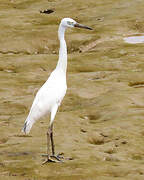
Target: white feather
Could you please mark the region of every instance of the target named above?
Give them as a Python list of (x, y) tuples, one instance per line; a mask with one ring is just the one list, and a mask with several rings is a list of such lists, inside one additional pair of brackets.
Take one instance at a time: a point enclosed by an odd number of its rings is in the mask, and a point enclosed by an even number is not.
[[(25, 122), (25, 124), (23, 130), (26, 134), (29, 133), (32, 126), (37, 120), (51, 112), (54, 107), (55, 109), (55, 105), (59, 106), (66, 93), (67, 87), (66, 82), (66, 78), (65, 74), (62, 69), (56, 68), (51, 74), (49, 78), (48, 79), (38, 91), (34, 100), (28, 116)], [(50, 120), (52, 121), (55, 119), (53, 118)], [(52, 123), (51, 121), (50, 123)]]
[(58, 107), (61, 103), (62, 100), (66, 93), (67, 88), (66, 81), (67, 60), (67, 48), (64, 36), (66, 27), (79, 27), (88, 29), (92, 29), (86, 26), (76, 23), (77, 22), (70, 18), (63, 18), (61, 22), (58, 31), (58, 37), (60, 41), (59, 58), (56, 68), (51, 74), (47, 81), (44, 84), (37, 93), (27, 118), (24, 125), (23, 132), (28, 133), (29, 133), (32, 126), (35, 122), (37, 120), (49, 113), (51, 113), (50, 125), (51, 125), (55, 117)]

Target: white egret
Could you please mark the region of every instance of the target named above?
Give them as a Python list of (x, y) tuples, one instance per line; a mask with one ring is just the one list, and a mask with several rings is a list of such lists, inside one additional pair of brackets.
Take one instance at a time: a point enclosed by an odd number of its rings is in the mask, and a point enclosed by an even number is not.
[[(78, 23), (76, 21), (70, 18), (65, 18), (61, 20), (58, 31), (58, 37), (60, 42), (59, 57), (57, 65), (55, 69), (50, 75), (48, 79), (44, 84), (38, 91), (34, 100), (27, 118), (24, 124), (23, 130), (22, 130), (25, 134), (29, 133), (31, 129), (33, 124), (39, 119), (45, 115), (49, 114), (50, 112), (50, 123), (48, 128), (47, 137), (47, 160), (44, 162), (49, 162), (54, 161), (55, 158), (57, 161), (61, 161), (60, 156), (56, 156), (55, 154), (53, 136), (53, 122), (57, 111), (59, 106), (60, 106), (61, 102), (64, 97), (66, 93), (67, 87), (66, 79), (67, 61), (67, 48), (64, 36), (66, 28), (70, 27), (71, 28), (75, 27), (88, 29), (93, 30), (89, 27)], [(50, 155), (50, 154), (50, 143), (51, 141), (52, 155)]]

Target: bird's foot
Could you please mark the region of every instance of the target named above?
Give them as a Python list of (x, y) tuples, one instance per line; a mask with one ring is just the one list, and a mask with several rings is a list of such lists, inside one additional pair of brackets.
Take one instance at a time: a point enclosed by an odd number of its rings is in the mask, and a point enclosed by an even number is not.
[[(54, 163), (59, 162), (63, 162), (62, 158), (63, 160), (63, 158), (58, 155), (56, 156), (57, 155), (52, 155), (49, 157), (42, 163), (43, 165), (47, 163), (53, 162)], [(45, 155), (41, 155), (43, 156), (47, 156), (46, 153)]]
[(59, 154), (57, 155), (51, 155), (50, 157), (53, 159), (58, 162), (63, 162), (63, 157), (59, 156)]
[(63, 160), (73, 160), (73, 158), (71, 157), (66, 157), (62, 156), (64, 155), (64, 153), (60, 153), (56, 156), (59, 158)]
[[(64, 153), (60, 153), (57, 155), (51, 155), (43, 164), (50, 162), (64, 162), (64, 160), (73, 160), (73, 158), (71, 157), (64, 157), (64, 155), (63, 157)], [(47, 154), (44, 154), (41, 156), (46, 157), (47, 157)]]
[(52, 163), (50, 162), (54, 163), (56, 161), (54, 161), (50, 158), (46, 159), (42, 164), (43, 165), (47, 163)]

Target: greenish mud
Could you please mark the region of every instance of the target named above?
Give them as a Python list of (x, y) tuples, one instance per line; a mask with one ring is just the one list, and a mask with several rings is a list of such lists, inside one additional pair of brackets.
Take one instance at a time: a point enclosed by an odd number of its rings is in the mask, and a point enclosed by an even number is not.
[[(129, 44), (124, 41), (125, 37), (132, 36), (143, 33), (144, 25), (144, 16), (143, 12), (144, 2), (141, 0), (129, 1), (121, 0), (116, 1), (112, 0), (91, 0), (87, 1), (79, 0), (60, 1), (56, 0), (28, 0), (14, 1), (1, 0), (0, 7), (0, 103), (0, 180), (112, 180), (140, 180), (144, 179), (144, 79), (144, 44)], [(42, 165), (44, 159), (41, 155), (46, 153), (46, 134), (49, 121), (47, 118), (39, 120), (33, 127), (31, 132), (27, 137), (22, 134), (21, 129), (27, 116), (35, 95), (38, 90), (47, 79), (49, 75), (56, 65), (58, 57), (58, 52), (59, 44), (57, 36), (57, 31), (60, 20), (64, 17), (71, 17), (79, 22), (87, 25), (93, 28), (93, 32), (80, 29), (68, 29), (66, 33), (66, 38), (68, 49), (68, 71), (67, 76), (68, 86), (68, 90), (54, 122), (54, 135), (56, 147), (56, 153), (64, 153), (64, 157), (71, 157), (73, 160), (67, 160), (63, 163), (54, 163)], [(45, 9), (53, 9), (54, 13), (47, 15), (39, 12)]]

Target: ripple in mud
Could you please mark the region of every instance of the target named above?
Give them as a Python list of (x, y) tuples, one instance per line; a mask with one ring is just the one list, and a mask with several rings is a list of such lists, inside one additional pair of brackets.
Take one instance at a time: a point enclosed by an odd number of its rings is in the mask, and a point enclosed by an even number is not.
[(140, 81), (135, 81), (137, 82), (129, 82), (129, 84), (127, 84), (131, 87), (138, 88), (144, 87), (144, 81), (138, 82)]
[[(15, 103), (8, 101), (4, 101), (3, 104), (0, 105), (0, 113), (4, 116), (14, 114), (12, 115), (16, 114), (14, 115), (18, 114), (22, 114), (26, 112), (24, 111), (27, 111), (27, 107), (24, 105), (19, 103)], [(5, 111), (6, 110), (8, 111)]]
[(32, 152), (1, 152), (0, 155), (6, 155), (10, 157), (24, 156), (33, 155), (35, 154)]

